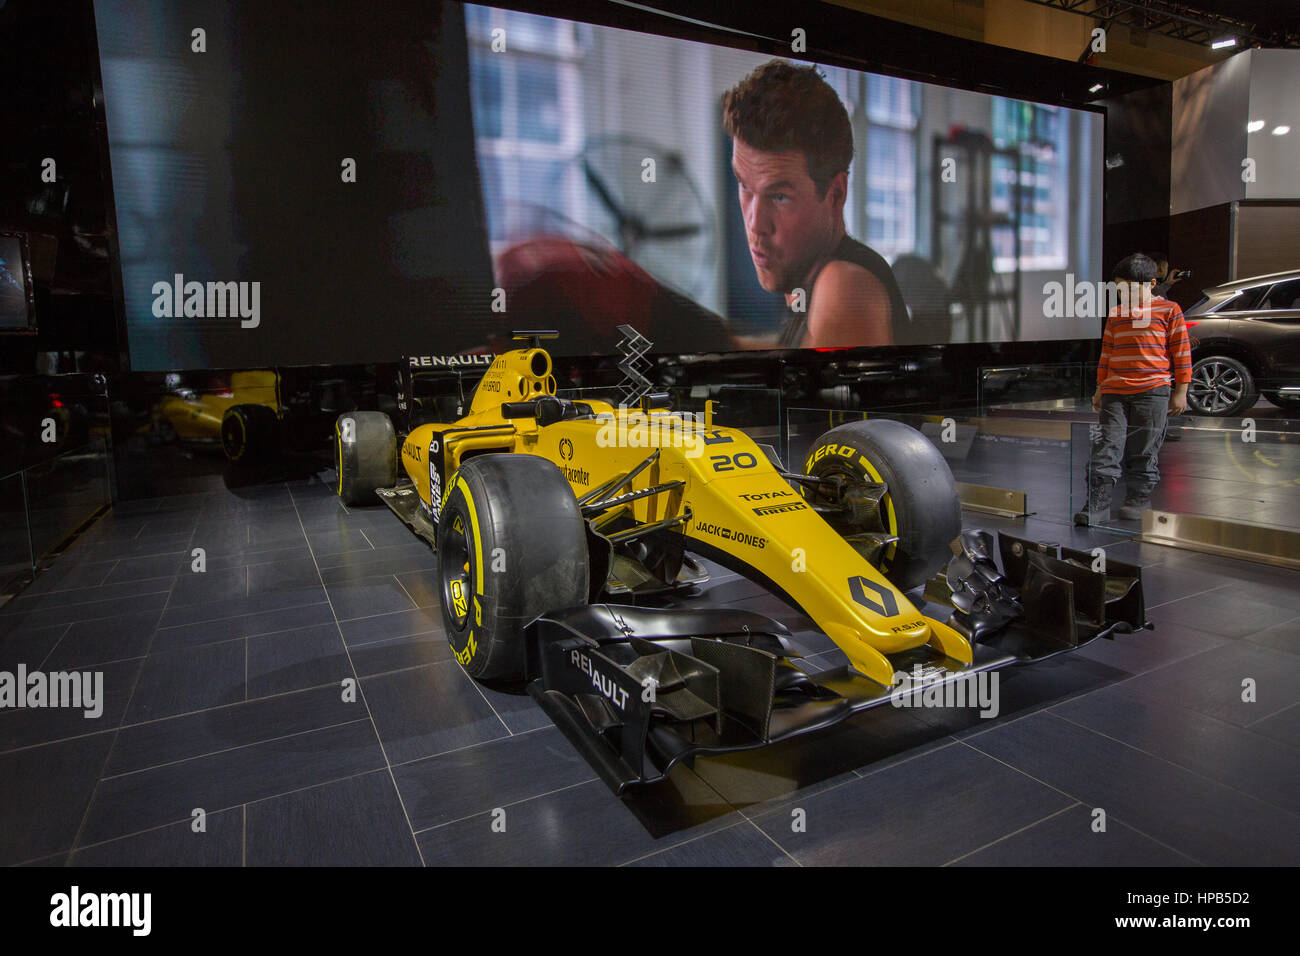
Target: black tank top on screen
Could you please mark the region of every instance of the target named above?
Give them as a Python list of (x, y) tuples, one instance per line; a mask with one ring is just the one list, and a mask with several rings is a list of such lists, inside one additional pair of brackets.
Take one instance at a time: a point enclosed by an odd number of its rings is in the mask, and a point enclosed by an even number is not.
[[(886, 290), (890, 302), (891, 312), (889, 323), (892, 331), (907, 315), (904, 300), (891, 268), (884, 258), (869, 247), (853, 239), (846, 234), (839, 242), (828, 261), (842, 260), (853, 263), (864, 268), (875, 276)], [(807, 331), (807, 311), (792, 314), (783, 327), (777, 344), (784, 348), (798, 348)], [(811, 294), (807, 306), (811, 309)]]

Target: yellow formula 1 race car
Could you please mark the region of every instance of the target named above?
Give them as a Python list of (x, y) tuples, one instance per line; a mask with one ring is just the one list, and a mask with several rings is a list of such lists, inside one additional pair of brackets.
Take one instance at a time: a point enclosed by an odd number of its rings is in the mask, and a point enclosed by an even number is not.
[[(1044, 659), (1092, 640), (1146, 626), (1139, 568), (1112, 561), (1104, 572), (1093, 570), (1091, 555), (1011, 537), (961, 530), (960, 504), (951, 473), (938, 449), (916, 429), (884, 419), (834, 427), (814, 443), (799, 472), (785, 469), (775, 451), (740, 431), (666, 409), (666, 396), (645, 395), (635, 407), (559, 399), (542, 333), (519, 333), (533, 344), (496, 357), (473, 393), (466, 416), (451, 424), (422, 424), (399, 437), (389, 416), (376, 412), (345, 413), (336, 422), (337, 491), (348, 505), (380, 500), (437, 550), (444, 627), (456, 659), (475, 678), (526, 680), (528, 691), (614, 790), (661, 780), (677, 761), (697, 755), (752, 748), (829, 726), (863, 709), (992, 669)], [(820, 673), (801, 667), (786, 626), (761, 614), (732, 608), (692, 610), (636, 606), (645, 594), (702, 583), (707, 574), (691, 553), (709, 558), (762, 584), (803, 612), (843, 650), (849, 664)], [(955, 608), (947, 621), (924, 615), (909, 595), (925, 585), (927, 600)]]

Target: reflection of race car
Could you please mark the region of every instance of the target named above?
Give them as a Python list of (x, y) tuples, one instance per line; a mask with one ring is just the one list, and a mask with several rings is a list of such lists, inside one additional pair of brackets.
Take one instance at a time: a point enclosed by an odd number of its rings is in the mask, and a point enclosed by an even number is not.
[(228, 390), (204, 394), (188, 388), (179, 388), (158, 403), (155, 419), (156, 428), (163, 439), (219, 441), (228, 459), (233, 462), (255, 460), (271, 450), (276, 444), (278, 424), (284, 413), (279, 396), (279, 376), (271, 369), (232, 372)]
[[(815, 442), (800, 472), (787, 471), (774, 451), (741, 432), (667, 411), (652, 394), (633, 409), (557, 399), (550, 356), (534, 343), (498, 357), (477, 387), (467, 415), (452, 424), (424, 424), (399, 437), (386, 414), (359, 412), (340, 416), (335, 427), (339, 493), (348, 504), (379, 498), (437, 550), (444, 627), (457, 660), (475, 678), (527, 679), (529, 692), (614, 790), (659, 780), (683, 757), (751, 748), (834, 724), (855, 712), (1011, 664), (1029, 663), (1144, 624), (1139, 568), (1112, 561), (1106, 573), (1092, 570), (1092, 556), (1003, 536), (961, 531), (959, 499), (943, 456), (920, 432), (891, 421), (861, 421), (834, 428)], [(803, 611), (846, 653), (848, 665), (819, 672), (802, 664), (784, 624), (738, 609), (664, 610), (602, 603), (703, 582), (707, 574), (686, 552), (701, 554), (759, 581)], [(907, 595), (935, 572), (926, 594), (957, 609), (947, 621), (923, 614)]]
[(216, 387), (200, 388), (171, 384), (172, 391), (159, 402), (152, 413), (156, 439), (163, 442), (175, 440), (217, 443), (231, 464), (259, 466), (277, 460), (281, 452), (299, 456), (324, 451), (331, 439), (334, 419), (341, 413), (361, 407), (374, 408), (378, 400), (374, 392), (375, 369), (354, 365), (339, 378), (339, 369), (300, 367), (275, 370), (247, 370), (230, 373), (228, 388), (220, 378)]

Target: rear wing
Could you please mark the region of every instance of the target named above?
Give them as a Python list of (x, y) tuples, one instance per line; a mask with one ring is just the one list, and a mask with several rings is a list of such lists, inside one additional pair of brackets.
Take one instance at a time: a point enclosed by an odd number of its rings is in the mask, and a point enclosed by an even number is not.
[(395, 389), (396, 417), (394, 423), (401, 434), (407, 434), (418, 426), (432, 422), (449, 422), (457, 420), (469, 406), (475, 387), (497, 356), (491, 353), (478, 354), (448, 355), (429, 354), (403, 356)]

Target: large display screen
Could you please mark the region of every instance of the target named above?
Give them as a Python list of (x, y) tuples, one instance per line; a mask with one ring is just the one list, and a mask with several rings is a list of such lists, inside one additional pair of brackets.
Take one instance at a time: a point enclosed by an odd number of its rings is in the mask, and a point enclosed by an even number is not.
[[(398, 2), (359, 18), (348, 4), (96, 0), (132, 367), (149, 369), (392, 360), (403, 354), (503, 348), (512, 329), (557, 327), (557, 353), (610, 352), (621, 324), (636, 326), (662, 352), (1094, 338), (1097, 312), (1075, 308), (1075, 289), (1100, 278), (1102, 123), (1100, 115), (713, 45), (475, 5)], [(203, 28), (204, 53), (195, 52), (195, 28)]]

